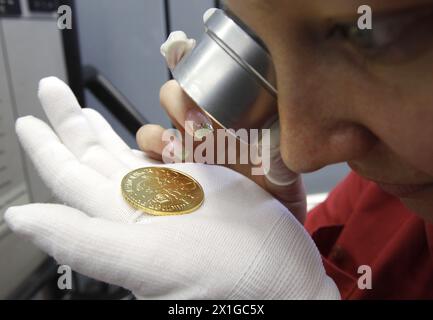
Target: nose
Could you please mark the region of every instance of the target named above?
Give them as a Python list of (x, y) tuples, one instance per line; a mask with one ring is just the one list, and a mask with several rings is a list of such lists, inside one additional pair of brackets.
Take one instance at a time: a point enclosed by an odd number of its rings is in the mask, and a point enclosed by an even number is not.
[(299, 173), (313, 172), (327, 165), (360, 159), (369, 152), (378, 141), (376, 137), (362, 122), (362, 118), (359, 114), (362, 100), (358, 98), (361, 93), (356, 79), (346, 66), (337, 63), (328, 65), (325, 60), (304, 53), (296, 55), (292, 52), (283, 59), (276, 56), (274, 60), (276, 64), (278, 89), (279, 93), (278, 98), (281, 127), (281, 151), (284, 162), (292, 170)]

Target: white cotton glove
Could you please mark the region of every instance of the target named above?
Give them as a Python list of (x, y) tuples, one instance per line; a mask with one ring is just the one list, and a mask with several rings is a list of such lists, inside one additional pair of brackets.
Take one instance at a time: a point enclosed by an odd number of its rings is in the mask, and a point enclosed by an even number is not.
[[(18, 119), (16, 129), (20, 142), (46, 184), (58, 199), (67, 205), (39, 204), (10, 208), (5, 215), (6, 221), (12, 230), (30, 240), (58, 261), (87, 276), (131, 290), (137, 297), (149, 299), (336, 299), (340, 296), (334, 282), (325, 274), (320, 255), (309, 235), (285, 207), (253, 182), (239, 174), (224, 167), (195, 164), (156, 164), (140, 152), (131, 150), (114, 132), (106, 121), (94, 110), (82, 109), (66, 84), (55, 78), (41, 80), (39, 91), (40, 101), (55, 131), (42, 121), (30, 116)], [(205, 198), (203, 206), (190, 215), (161, 217), (149, 216), (130, 207), (122, 198), (120, 187), (122, 177), (131, 170), (149, 166), (159, 166), (176, 169), (194, 177), (203, 187)]]
[(196, 44), (196, 40), (188, 38), (186, 34), (182, 31), (175, 31), (170, 34), (166, 42), (162, 45), (160, 50), (162, 55), (166, 60), (166, 62), (171, 72), (181, 60), (184, 56), (193, 50)]
[(299, 175), (288, 169), (283, 160), (281, 156), (280, 147), (280, 125), (278, 120), (277, 120), (268, 125), (264, 127), (269, 129), (270, 141), (269, 151), (270, 159), (270, 166), (269, 170), (265, 175), (268, 181), (270, 181), (273, 185), (281, 187), (287, 187), (294, 184), (298, 179)]
[[(196, 45), (196, 40), (188, 38), (186, 34), (182, 31), (173, 31), (169, 36), (166, 42), (162, 45), (160, 50), (162, 55), (165, 57), (168, 66), (170, 70), (173, 70), (183, 57), (193, 50)], [(205, 13), (202, 20), (206, 23), (209, 18), (217, 9), (215, 8), (210, 8)]]

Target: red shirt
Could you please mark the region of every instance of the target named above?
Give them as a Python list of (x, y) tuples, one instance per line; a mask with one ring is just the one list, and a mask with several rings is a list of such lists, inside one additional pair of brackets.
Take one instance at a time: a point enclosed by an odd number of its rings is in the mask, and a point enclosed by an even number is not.
[[(306, 221), (306, 227), (312, 236), (322, 255), (327, 274), (336, 282), (343, 299), (433, 299), (433, 225), (426, 222), (405, 207), (400, 200), (384, 192), (374, 183), (366, 180), (352, 172), (343, 182), (339, 184), (324, 203), (312, 210)], [(363, 275), (357, 273), (360, 265), (367, 265), (371, 267), (372, 273), (372, 290), (362, 290), (358, 288), (358, 279)]]

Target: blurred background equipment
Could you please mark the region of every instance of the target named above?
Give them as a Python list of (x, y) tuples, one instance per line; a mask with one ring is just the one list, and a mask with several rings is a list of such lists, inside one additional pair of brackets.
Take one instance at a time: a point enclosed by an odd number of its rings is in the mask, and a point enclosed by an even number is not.
[(46, 256), (29, 244), (19, 239), (8, 231), (3, 223), (3, 215), (6, 207), (27, 203), (31, 201), (48, 202), (51, 197), (48, 191), (43, 185), (30, 163), (23, 155), (14, 133), (14, 121), (19, 116), (30, 114), (40, 117), (44, 116), (36, 98), (37, 84), (40, 78), (52, 74), (67, 81), (67, 65), (64, 53), (63, 38), (57, 27), (57, 18), (53, 8), (49, 10), (49, 5), (54, 6), (53, 1), (46, 1), (43, 6), (36, 1), (0, 0), (0, 7), (0, 298), (5, 298), (31, 275), (35, 269), (45, 261)]
[[(209, 8), (222, 6), (222, 1), (206, 0), (0, 0), (0, 298), (33, 299), (132, 299), (127, 291), (74, 274), (72, 290), (59, 290), (57, 283), (59, 277), (57, 264), (29, 243), (19, 239), (8, 230), (3, 221), (3, 215), (7, 207), (33, 202), (48, 202), (53, 200), (20, 148), (14, 132), (14, 121), (19, 116), (32, 115), (45, 119), (37, 98), (37, 86), (40, 79), (47, 76), (56, 76), (69, 83), (82, 105), (95, 108), (107, 118), (114, 128), (131, 146), (135, 147), (135, 131), (142, 123), (157, 123), (169, 128), (171, 123), (159, 104), (159, 89), (171, 76), (159, 51), (160, 46), (172, 30), (183, 30), (191, 37), (197, 38), (202, 32), (202, 14)], [(325, 198), (327, 193), (349, 171), (345, 165), (336, 165), (305, 177), (311, 207)], [(57, 9), (62, 4), (71, 5), (73, 22), (71, 30), (60, 30), (57, 25)]]

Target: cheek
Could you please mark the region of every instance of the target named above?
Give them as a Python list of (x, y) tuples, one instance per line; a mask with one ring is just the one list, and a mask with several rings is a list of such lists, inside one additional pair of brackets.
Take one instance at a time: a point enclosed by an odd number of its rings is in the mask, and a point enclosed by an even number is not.
[[(372, 88), (369, 103), (375, 106), (370, 114), (364, 114), (364, 120), (380, 139), (396, 154), (416, 169), (425, 173), (433, 177), (433, 92), (429, 84), (433, 82), (433, 67), (425, 63), (422, 67), (428, 72), (424, 73), (420, 72), (415, 75), (413, 70), (400, 71), (400, 76), (388, 74), (388, 78), (382, 85), (378, 84), (376, 88), (383, 88), (380, 90)], [(421, 70), (420, 66), (414, 70)]]
[(432, 142), (433, 133), (432, 126), (433, 120), (432, 116), (428, 121), (430, 114), (423, 117), (416, 117), (400, 115), (399, 116), (389, 117), (389, 122), (378, 126), (377, 132), (381, 138), (394, 153), (403, 159), (414, 168), (427, 174), (433, 177), (433, 140)]
[(433, 78), (433, 50), (429, 50), (411, 61), (400, 64), (390, 65), (373, 65), (369, 68), (374, 75), (374, 81), (371, 86), (370, 91), (371, 96), (370, 101), (375, 106), (369, 118), (365, 119), (374, 129), (381, 138), (393, 151), (419, 170), (424, 172), (433, 177), (433, 92), (432, 88)]

